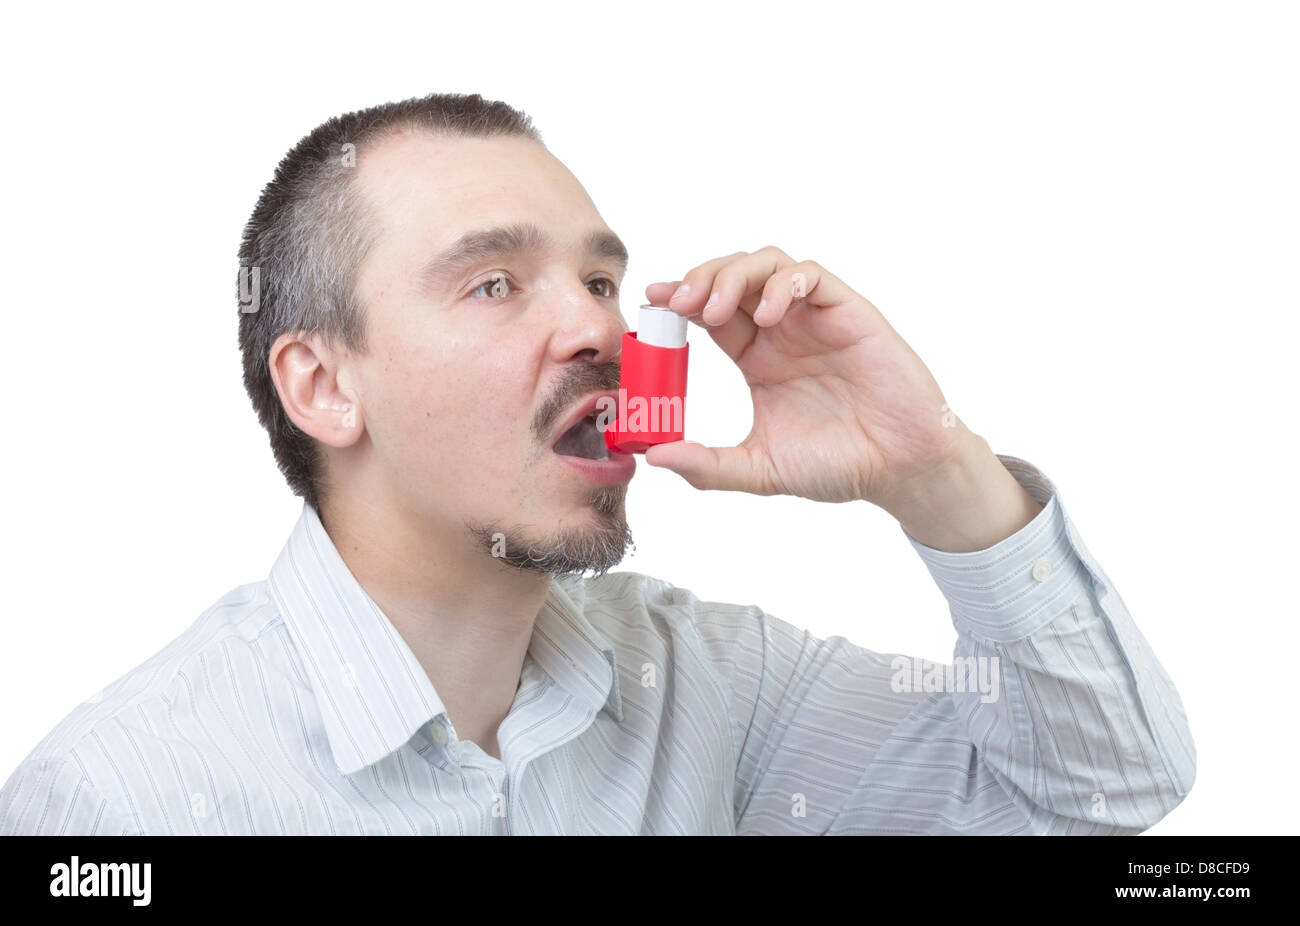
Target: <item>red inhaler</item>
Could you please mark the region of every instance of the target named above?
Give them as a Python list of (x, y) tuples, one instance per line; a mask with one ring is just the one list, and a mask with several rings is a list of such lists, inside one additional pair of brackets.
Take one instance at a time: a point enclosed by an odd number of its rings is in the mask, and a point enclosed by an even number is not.
[(684, 439), (684, 418), (689, 346), (686, 341), (687, 319), (668, 308), (642, 304), (639, 313), (637, 332), (624, 332), (622, 339), (621, 368), (617, 416), (604, 431), (605, 445), (612, 451), (624, 453), (643, 453), (650, 446)]

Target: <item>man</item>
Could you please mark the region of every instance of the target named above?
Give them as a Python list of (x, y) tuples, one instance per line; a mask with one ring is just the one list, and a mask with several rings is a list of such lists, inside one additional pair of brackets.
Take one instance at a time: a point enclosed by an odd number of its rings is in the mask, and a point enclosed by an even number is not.
[(686, 441), (651, 447), (645, 462), (674, 469), (695, 487), (877, 504), (895, 517), (948, 599), (960, 639), (951, 669), (870, 652), (839, 637), (821, 640), (756, 608), (703, 601), (652, 576), (611, 572), (631, 542), (623, 505), (636, 458), (602, 451), (587, 415), (619, 386), (620, 292), (627, 251), (524, 114), (477, 96), (432, 96), (345, 115), (319, 126), (285, 157), (247, 224), (240, 252), (240, 336), (247, 388), (289, 485), (305, 499), (302, 515), (267, 580), (233, 590), (171, 644), (63, 720), (15, 771), (0, 794), (0, 833), (261, 834), (572, 834), (1139, 833), (1180, 803), (1194, 782), (1195, 750), (1179, 696), (1105, 575), (1073, 530), (1053, 483), (1026, 461), (996, 455), (950, 411), (935, 379), (874, 307), (823, 267), (770, 248), (718, 258), (646, 291), (650, 301), (693, 319), (742, 370), (754, 397), (754, 430), (738, 448), (708, 448)]

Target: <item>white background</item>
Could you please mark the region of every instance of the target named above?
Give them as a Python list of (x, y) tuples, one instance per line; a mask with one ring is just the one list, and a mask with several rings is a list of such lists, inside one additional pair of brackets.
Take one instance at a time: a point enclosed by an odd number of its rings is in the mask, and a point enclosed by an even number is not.
[[(235, 254), (242, 225), (282, 154), (315, 125), (336, 113), (431, 92), (478, 92), (525, 110), (633, 252), (622, 305), (630, 322), (648, 281), (675, 278), (709, 258), (771, 244), (825, 266), (874, 303), (930, 366), (957, 414), (995, 448), (1041, 466), (1181, 692), (1200, 755), (1195, 788), (1151, 833), (1296, 833), (1295, 599), (1297, 258), (1300, 254), (1297, 13), (1285, 4), (707, 4), (367, 4), (221, 7), (212, 13), (114, 6), (16, 14), (3, 44), (5, 224), (3, 610), (0, 614), (0, 778), (79, 702), (165, 645), (229, 588), (265, 577), (300, 508), (281, 480), (242, 387), (236, 339)], [(641, 464), (628, 503), (638, 550), (619, 568), (657, 575), (706, 598), (754, 604), (823, 636), (837, 633), (872, 649), (950, 660), (955, 636), (945, 602), (894, 520), (875, 507), (694, 491), (677, 475)], [(742, 440), (752, 420), (744, 382), (700, 329), (693, 328), (689, 437), (717, 445)]]

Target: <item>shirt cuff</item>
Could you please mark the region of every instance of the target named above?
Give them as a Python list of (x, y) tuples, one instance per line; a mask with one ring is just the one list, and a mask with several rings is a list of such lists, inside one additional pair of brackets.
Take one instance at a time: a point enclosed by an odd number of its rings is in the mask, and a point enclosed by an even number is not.
[(986, 550), (966, 553), (943, 552), (919, 543), (904, 531), (950, 605), (950, 612), (957, 630), (990, 642), (1008, 642), (1026, 637), (1048, 623), (1090, 591), (1096, 598), (1105, 593), (1100, 570), (1092, 561), (1069, 520), (1056, 486), (1034, 465), (1016, 457), (998, 454), (998, 458), (1029, 495), (1045, 506), (1028, 525)]

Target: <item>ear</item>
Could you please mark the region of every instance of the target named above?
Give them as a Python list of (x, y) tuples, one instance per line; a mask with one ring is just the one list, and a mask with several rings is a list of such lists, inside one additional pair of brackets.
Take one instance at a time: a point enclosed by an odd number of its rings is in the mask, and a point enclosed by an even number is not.
[(354, 445), (364, 431), (363, 413), (356, 392), (340, 369), (340, 355), (326, 346), (317, 334), (285, 333), (275, 341), (268, 358), (269, 370), (281, 402), (290, 420), (305, 433), (328, 446), (342, 448)]

